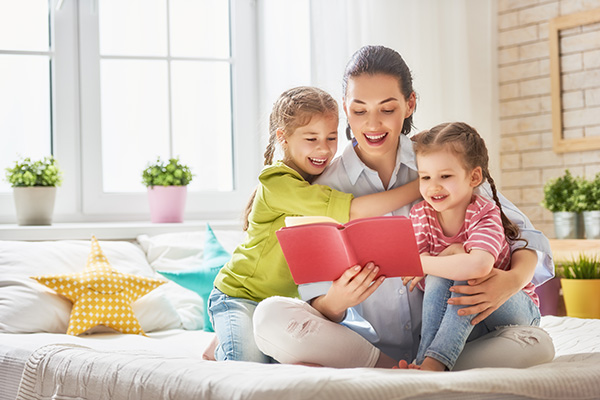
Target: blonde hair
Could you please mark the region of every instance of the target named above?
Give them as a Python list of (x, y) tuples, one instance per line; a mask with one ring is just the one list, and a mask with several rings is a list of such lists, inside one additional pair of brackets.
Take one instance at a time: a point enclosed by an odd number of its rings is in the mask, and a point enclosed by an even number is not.
[[(338, 112), (338, 105), (331, 95), (319, 88), (307, 86), (300, 86), (284, 91), (275, 102), (269, 118), (269, 137), (267, 146), (264, 155), (264, 166), (273, 164), (273, 159), (277, 143), (277, 130), (283, 131), (286, 136), (292, 135), (297, 128), (307, 125), (315, 115), (334, 114), (337, 118)], [(243, 221), (244, 221), (243, 229), (247, 231), (249, 224), (249, 217), (256, 194), (256, 188), (245, 209)]]
[(510, 220), (504, 213), (498, 197), (495, 183), (489, 172), (489, 158), (487, 148), (484, 140), (474, 128), (467, 124), (462, 122), (454, 122), (452, 123), (442, 123), (428, 130), (421, 132), (413, 137), (414, 147), (415, 154), (426, 154), (443, 150), (448, 150), (457, 156), (461, 161), (464, 168), (469, 171), (481, 166), (483, 178), (482, 182), (487, 180), (491, 189), (493, 199), (500, 210), (502, 223), (506, 237), (511, 240), (522, 240), (527, 243), (525, 239), (520, 239), (520, 234), (519, 227)]

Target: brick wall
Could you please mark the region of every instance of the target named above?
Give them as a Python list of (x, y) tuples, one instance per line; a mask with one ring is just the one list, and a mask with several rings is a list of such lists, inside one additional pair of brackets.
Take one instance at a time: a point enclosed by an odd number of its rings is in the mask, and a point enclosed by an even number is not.
[[(552, 214), (539, 205), (543, 197), (543, 184), (549, 179), (562, 175), (567, 168), (575, 175), (593, 177), (600, 169), (600, 150), (556, 154), (552, 149), (552, 120), (548, 23), (550, 19), (600, 7), (600, 0), (498, 0), (498, 66), (501, 137), (499, 150), (502, 188), (502, 193), (512, 201), (550, 238), (554, 237)], [(566, 138), (584, 135), (600, 135), (600, 23), (562, 32), (563, 56), (561, 62), (563, 73), (568, 74), (563, 77), (563, 114)]]

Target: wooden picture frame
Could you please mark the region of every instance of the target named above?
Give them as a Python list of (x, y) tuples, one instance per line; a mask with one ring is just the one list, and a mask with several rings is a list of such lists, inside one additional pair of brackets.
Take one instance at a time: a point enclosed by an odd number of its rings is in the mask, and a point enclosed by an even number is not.
[(564, 30), (592, 24), (600, 22), (600, 7), (599, 9), (591, 10), (555, 18), (549, 21), (550, 65), (551, 92), (552, 112), (553, 144), (553, 152), (560, 153), (593, 150), (600, 149), (600, 136), (596, 136), (576, 138), (564, 138), (563, 113), (562, 92), (561, 50), (560, 45), (560, 32)]

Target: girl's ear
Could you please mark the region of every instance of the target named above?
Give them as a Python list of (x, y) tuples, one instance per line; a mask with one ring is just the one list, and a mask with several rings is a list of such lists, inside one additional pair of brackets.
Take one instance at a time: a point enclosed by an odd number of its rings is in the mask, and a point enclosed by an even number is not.
[(284, 131), (280, 129), (279, 128), (276, 132), (276, 136), (279, 143), (282, 145), (286, 142), (285, 135)]
[(483, 179), (482, 168), (479, 166), (477, 167), (471, 171), (470, 182), (471, 187), (476, 187), (480, 185), (483, 181)]
[(412, 92), (407, 100), (407, 106), (408, 104), (407, 111), (405, 117), (406, 118), (410, 117), (413, 113), (415, 109), (416, 105), (416, 96), (415, 92)]

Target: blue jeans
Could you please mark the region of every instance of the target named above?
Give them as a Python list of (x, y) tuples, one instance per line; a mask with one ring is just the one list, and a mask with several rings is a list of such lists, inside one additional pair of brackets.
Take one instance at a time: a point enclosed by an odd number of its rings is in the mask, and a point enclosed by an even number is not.
[(256, 345), (253, 333), (253, 324), (252, 320), (255, 309), (258, 303), (254, 301), (246, 299), (228, 296), (217, 289), (213, 288), (208, 301), (208, 311), (219, 343), (215, 351), (215, 357), (217, 361), (231, 360), (240, 361), (252, 361), (262, 363), (269, 363), (273, 360), (261, 352)]
[(520, 291), (511, 297), (501, 306), (484, 320), (475, 326), (470, 324), (475, 315), (459, 316), (456, 311), (466, 306), (451, 305), (447, 304), (448, 298), (463, 296), (449, 291), (450, 286), (467, 284), (463, 281), (455, 281), (430, 275), (426, 279), (425, 292), (423, 302), (423, 314), (421, 336), (416, 362), (419, 366), (426, 357), (431, 357), (442, 363), (451, 371), (466, 342), (473, 340), (486, 334), (501, 326), (511, 325), (538, 326), (541, 318), (539, 309), (525, 292)]

